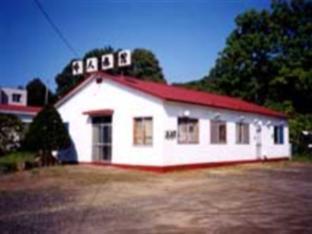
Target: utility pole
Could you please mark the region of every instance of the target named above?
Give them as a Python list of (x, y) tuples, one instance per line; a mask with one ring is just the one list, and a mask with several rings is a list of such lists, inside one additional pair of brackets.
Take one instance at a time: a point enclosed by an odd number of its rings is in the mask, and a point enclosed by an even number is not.
[(45, 105), (48, 105), (48, 91), (49, 93), (48, 89), (49, 81), (47, 78), (46, 83), (45, 88), (46, 86), (45, 93)]

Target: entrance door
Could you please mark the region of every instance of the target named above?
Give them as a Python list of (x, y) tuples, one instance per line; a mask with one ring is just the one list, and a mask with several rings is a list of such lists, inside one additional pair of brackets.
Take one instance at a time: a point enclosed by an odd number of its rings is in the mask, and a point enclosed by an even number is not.
[(257, 125), (256, 128), (256, 155), (258, 159), (261, 159), (262, 157), (262, 133), (261, 135), (262, 130), (260, 125)]
[(93, 160), (96, 161), (102, 161), (109, 162), (111, 161), (112, 153), (112, 120), (111, 116), (107, 116), (103, 117), (94, 117), (92, 118), (93, 130)]

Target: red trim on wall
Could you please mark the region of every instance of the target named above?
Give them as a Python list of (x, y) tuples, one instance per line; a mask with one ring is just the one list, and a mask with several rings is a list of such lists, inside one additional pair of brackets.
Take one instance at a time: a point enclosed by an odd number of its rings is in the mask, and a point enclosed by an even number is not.
[(95, 110), (87, 111), (83, 112), (84, 115), (88, 115), (92, 117), (101, 116), (109, 116), (113, 115), (113, 112), (115, 112), (111, 109), (102, 109), (100, 110)]
[(259, 160), (248, 160), (228, 161), (207, 163), (187, 164), (182, 165), (162, 166), (151, 166), (137, 165), (121, 164), (117, 164), (105, 162), (98, 161), (94, 162), (79, 162), (79, 164), (94, 165), (107, 166), (111, 166), (124, 169), (140, 170), (145, 171), (155, 172), (159, 173), (163, 173), (175, 171), (191, 170), (195, 169), (212, 168), (218, 167), (235, 165), (244, 164), (257, 163), (274, 162), (285, 161), (289, 160), (289, 157), (278, 157), (280, 158), (275, 158), (262, 160), (258, 159)]

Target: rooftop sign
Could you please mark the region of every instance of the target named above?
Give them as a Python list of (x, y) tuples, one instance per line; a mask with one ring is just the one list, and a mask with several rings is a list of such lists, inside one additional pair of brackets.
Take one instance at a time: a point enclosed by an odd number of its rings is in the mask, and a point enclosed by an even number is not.
[[(83, 60), (76, 60), (72, 62), (72, 74), (75, 75), (82, 75), (84, 72), (89, 73), (98, 71), (99, 69), (104, 70), (106, 70), (113, 69), (115, 65), (114, 56), (114, 54), (106, 54), (101, 57), (100, 65), (99, 67), (99, 62), (97, 57), (95, 57), (87, 58), (85, 64), (84, 64)], [(131, 51), (129, 50), (123, 50), (117, 53), (117, 64), (115, 64), (119, 67), (123, 67), (130, 66), (132, 61), (131, 60)]]

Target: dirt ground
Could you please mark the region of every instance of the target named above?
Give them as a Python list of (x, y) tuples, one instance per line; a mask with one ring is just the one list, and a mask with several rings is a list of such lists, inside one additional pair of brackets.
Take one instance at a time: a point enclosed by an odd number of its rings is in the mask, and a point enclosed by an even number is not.
[(100, 166), (69, 166), (40, 169), (0, 176), (0, 233), (151, 233), (269, 233), (312, 233), (312, 164), (285, 162), (281, 163), (271, 163), (178, 172), (161, 174), (124, 170)]

